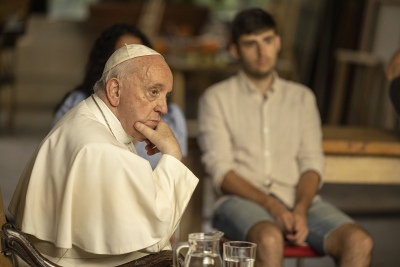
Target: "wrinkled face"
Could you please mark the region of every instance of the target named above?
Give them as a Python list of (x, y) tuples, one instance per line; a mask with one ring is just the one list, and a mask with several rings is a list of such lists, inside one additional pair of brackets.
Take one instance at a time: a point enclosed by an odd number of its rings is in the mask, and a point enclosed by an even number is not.
[(265, 30), (252, 34), (248, 34), (240, 36), (237, 46), (234, 46), (234, 53), (242, 63), (242, 67), (245, 73), (254, 78), (263, 78), (269, 75), (274, 69), (276, 64), (277, 58), (278, 53), (280, 49), (280, 37), (276, 34), (274, 30)]
[(136, 142), (146, 140), (144, 136), (135, 130), (134, 125), (137, 121), (141, 122), (151, 128), (155, 129), (160, 121), (162, 115), (167, 113), (167, 97), (172, 89), (173, 77), (170, 69), (164, 60), (161, 56), (156, 55), (154, 56), (146, 56), (133, 59), (134, 64), (140, 66), (133, 74), (128, 75), (129, 77), (118, 82), (120, 97), (119, 105), (116, 108), (116, 115), (126, 132), (135, 138)]
[(116, 43), (115, 46), (114, 50), (116, 50), (120, 48), (126, 44), (128, 45), (131, 44), (142, 44), (142, 43), (141, 39), (131, 34), (125, 34), (120, 37)]

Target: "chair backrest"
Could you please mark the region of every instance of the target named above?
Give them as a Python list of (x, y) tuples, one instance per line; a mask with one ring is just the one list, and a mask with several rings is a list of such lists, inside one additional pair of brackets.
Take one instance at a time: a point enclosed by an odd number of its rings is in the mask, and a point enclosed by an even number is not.
[[(28, 238), (26, 234), (16, 228), (11, 224), (6, 221), (6, 219), (2, 202), (1, 187), (0, 190), (0, 227), (1, 225), (0, 233), (1, 237), (0, 252), (0, 267), (12, 267), (11, 255), (16, 255), (31, 266), (36, 267), (63, 267), (52, 262), (47, 259), (37, 251)], [(172, 267), (172, 251), (162, 251), (158, 253), (151, 254), (141, 258), (118, 266), (119, 267)], [(183, 267), (183, 260), (179, 259), (179, 265)]]
[(61, 267), (61, 266), (51, 262), (44, 257), (36, 250), (27, 237), (24, 233), (18, 230), (9, 223), (5, 223), (2, 227), (1, 237), (2, 251), (8, 256), (15, 254), (31, 266), (40, 267)]
[(0, 257), (0, 266), (5, 267), (12, 267), (12, 256), (15, 255), (19, 256), (19, 257), (31, 266), (44, 267), (60, 267), (59, 265), (52, 263), (42, 256), (33, 246), (28, 239), (26, 235), (22, 232), (18, 230), (9, 223), (8, 223), (6, 218), (2, 200), (1, 187), (0, 190), (0, 222), (1, 228), (0, 232), (1, 244), (0, 248), (1, 252)]
[[(14, 253), (31, 266), (38, 267), (63, 267), (51, 262), (41, 255), (32, 245), (24, 233), (14, 228), (9, 222), (2, 226), (1, 239), (2, 250), (6, 256), (10, 256)], [(172, 252), (167, 250), (157, 253), (148, 255), (139, 259), (117, 266), (119, 267), (173, 267)], [(179, 266), (183, 266), (183, 258), (178, 259)], [(0, 267), (12, 267), (12, 264), (4, 266), (0, 260)]]
[[(2, 226), (1, 235), (1, 245), (2, 255), (7, 261), (3, 264), (0, 258), (0, 267), (11, 267), (13, 266), (8, 258), (13, 254), (17, 254), (20, 258), (31, 266), (38, 267), (63, 267), (51, 262), (41, 255), (32, 245), (25, 234), (14, 227), (9, 223), (7, 223)], [(158, 253), (148, 255), (139, 259), (117, 266), (119, 267), (173, 267), (172, 252), (164, 250)], [(179, 266), (183, 266), (184, 262), (183, 257), (178, 259)]]

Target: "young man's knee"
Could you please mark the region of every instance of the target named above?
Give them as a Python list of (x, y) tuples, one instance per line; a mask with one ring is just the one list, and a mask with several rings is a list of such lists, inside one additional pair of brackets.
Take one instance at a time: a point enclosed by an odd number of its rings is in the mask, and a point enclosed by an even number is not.
[(374, 242), (372, 236), (365, 231), (365, 230), (358, 226), (356, 226), (350, 233), (348, 236), (349, 241), (349, 245), (359, 249), (359, 250), (363, 251), (368, 252), (372, 251), (374, 244)]
[(333, 231), (328, 238), (328, 250), (334, 253), (343, 250), (358, 250), (363, 251), (367, 253), (371, 253), (373, 246), (373, 238), (363, 229), (359, 226), (355, 224), (346, 224)]
[(271, 245), (276, 246), (281, 243), (283, 246), (284, 238), (283, 240), (283, 235), (281, 231), (277, 226), (272, 223), (268, 222), (260, 222), (253, 226), (250, 230), (248, 234), (248, 239), (261, 245), (267, 246)]

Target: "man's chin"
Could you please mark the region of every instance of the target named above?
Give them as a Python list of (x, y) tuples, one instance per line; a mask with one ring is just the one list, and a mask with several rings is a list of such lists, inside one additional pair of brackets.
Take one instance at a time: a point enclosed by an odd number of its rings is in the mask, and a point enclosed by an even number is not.
[(144, 135), (136, 131), (132, 134), (131, 135), (133, 138), (134, 143), (138, 142), (142, 142), (147, 139)]
[(264, 69), (266, 70), (259, 69), (255, 70), (251, 69), (253, 70), (244, 70), (247, 75), (255, 79), (263, 79), (267, 77), (273, 73), (273, 69)]
[(146, 140), (147, 138), (145, 136), (141, 135), (135, 138), (136, 143), (137, 142), (142, 142)]

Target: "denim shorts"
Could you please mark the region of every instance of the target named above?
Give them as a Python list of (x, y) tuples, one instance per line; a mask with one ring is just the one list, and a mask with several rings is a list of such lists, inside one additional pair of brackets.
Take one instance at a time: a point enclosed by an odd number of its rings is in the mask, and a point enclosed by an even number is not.
[[(227, 198), (215, 211), (213, 219), (213, 226), (224, 233), (226, 237), (232, 240), (245, 240), (248, 232), (252, 226), (261, 221), (274, 221), (273, 217), (268, 213), (266, 209), (254, 202), (235, 196)], [(308, 222), (309, 234), (306, 240), (307, 243), (322, 254), (326, 254), (324, 247), (324, 240), (333, 230), (345, 224), (354, 223), (354, 220), (334, 206), (318, 197), (313, 200), (308, 212)]]

